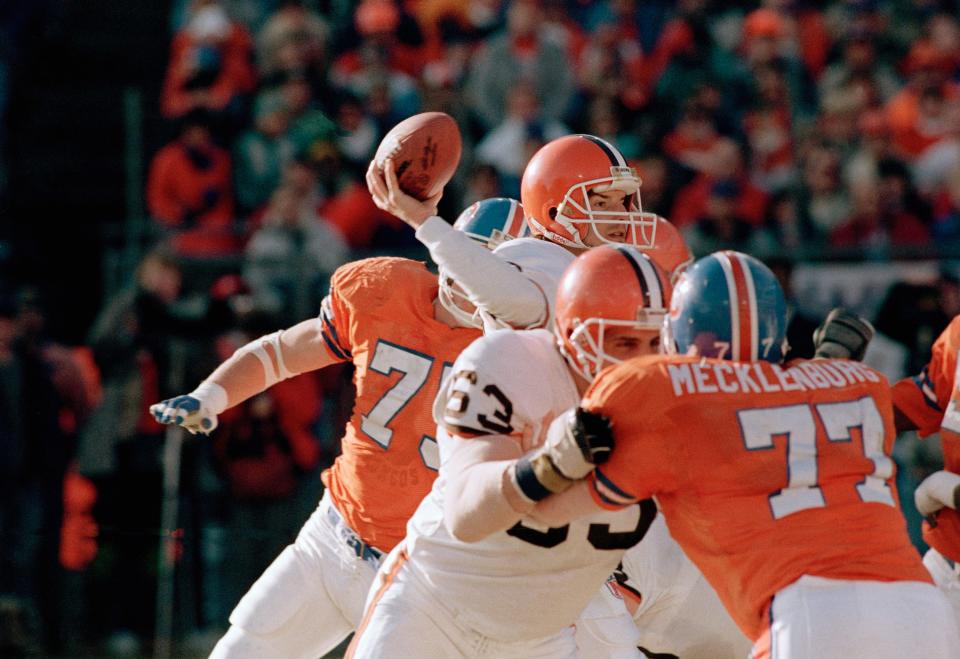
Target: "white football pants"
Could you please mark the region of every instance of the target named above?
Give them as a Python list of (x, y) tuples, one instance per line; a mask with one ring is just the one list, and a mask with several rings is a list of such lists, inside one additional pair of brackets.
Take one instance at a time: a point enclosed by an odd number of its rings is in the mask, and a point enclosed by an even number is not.
[(958, 627), (960, 627), (960, 563), (952, 564), (938, 552), (934, 549), (929, 549), (923, 559), (923, 563), (930, 573), (934, 581), (944, 594), (952, 606)]
[(295, 543), (286, 547), (243, 597), (230, 616), (231, 627), (213, 650), (210, 659), (249, 659), (271, 657), (317, 659), (339, 645), (360, 623), (367, 594), (376, 574), (379, 562), (367, 552), (366, 561), (357, 555), (355, 534), (343, 521), (325, 492), (319, 505), (299, 533)]
[(347, 654), (347, 659), (391, 659), (421, 657), (425, 658), (514, 659), (571, 659), (578, 657), (573, 627), (567, 627), (559, 633), (545, 638), (508, 643), (485, 636), (467, 627), (427, 589), (405, 566), (407, 560), (402, 543), (387, 557), (370, 594), (367, 611)]
[(805, 576), (775, 594), (771, 610), (769, 634), (754, 645), (753, 657), (776, 659), (849, 659), (863, 657), (873, 659), (903, 659), (907, 657), (930, 659), (956, 659), (960, 654), (960, 638), (950, 605), (941, 591), (931, 584), (909, 581), (887, 582), (827, 579), (822, 577)]

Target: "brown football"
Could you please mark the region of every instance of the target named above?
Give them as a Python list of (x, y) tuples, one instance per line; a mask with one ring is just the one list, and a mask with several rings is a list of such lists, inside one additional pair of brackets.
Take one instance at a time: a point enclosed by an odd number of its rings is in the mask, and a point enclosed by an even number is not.
[(442, 112), (428, 112), (415, 115), (401, 122), (388, 132), (380, 144), (375, 155), (375, 163), (381, 170), (386, 159), (391, 158), (395, 161), (395, 170), (402, 190), (417, 199), (425, 200), (440, 192), (452, 177), (459, 163), (461, 152), (461, 137), (459, 129), (453, 118)]

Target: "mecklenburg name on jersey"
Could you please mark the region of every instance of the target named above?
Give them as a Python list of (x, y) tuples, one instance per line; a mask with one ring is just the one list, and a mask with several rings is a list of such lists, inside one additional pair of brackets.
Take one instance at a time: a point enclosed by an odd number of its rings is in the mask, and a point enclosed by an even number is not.
[(828, 362), (801, 361), (786, 368), (777, 365), (758, 362), (742, 363), (723, 361), (703, 361), (696, 363), (667, 364), (667, 368), (675, 395), (729, 393), (771, 393), (836, 388), (843, 388), (859, 382), (879, 382), (881, 377), (877, 372), (857, 362), (842, 360), (832, 360)]

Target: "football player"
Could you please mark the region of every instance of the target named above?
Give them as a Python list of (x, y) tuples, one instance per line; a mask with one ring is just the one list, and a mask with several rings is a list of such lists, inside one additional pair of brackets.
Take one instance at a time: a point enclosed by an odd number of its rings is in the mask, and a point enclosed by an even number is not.
[[(475, 341), (457, 358), (451, 377), (433, 405), (441, 456), (440, 476), (408, 524), (407, 538), (387, 557), (348, 657), (577, 657), (573, 623), (613, 570), (625, 550), (643, 537), (656, 516), (656, 506), (651, 500), (610, 513), (604, 512), (553, 529), (534, 523), (522, 514), (545, 490), (542, 480), (557, 488), (585, 474), (580, 446), (563, 432), (566, 424), (549, 424), (575, 402), (604, 366), (638, 355), (655, 353), (670, 288), (666, 275), (641, 251), (624, 245), (599, 247), (583, 254), (565, 271), (558, 290), (555, 330), (497, 330)], [(545, 464), (550, 475), (536, 473)]]
[(938, 586), (946, 593), (960, 622), (960, 488), (960, 391), (957, 380), (958, 356), (960, 349), (960, 316), (954, 318), (933, 345), (931, 360), (920, 375), (902, 380), (893, 387), (893, 401), (898, 430), (918, 430), (922, 437), (939, 431), (943, 450), (944, 469), (928, 476), (915, 491), (915, 503), (920, 513), (928, 517), (923, 526), (923, 538), (930, 547), (923, 560)]
[(367, 173), (368, 188), (377, 206), (395, 215), (415, 229), (417, 238), (430, 250), (431, 257), (462, 286), (471, 301), (487, 316), (488, 326), (523, 328), (548, 327), (553, 308), (552, 299), (560, 276), (576, 254), (599, 244), (624, 243), (648, 250), (656, 244), (657, 216), (640, 210), (640, 179), (615, 146), (593, 135), (569, 135), (549, 142), (530, 159), (521, 182), (521, 199), (533, 238), (511, 241), (496, 250), (499, 260), (472, 242), (436, 214), (436, 206), (407, 195), (399, 188), (393, 160), (387, 160), (381, 172), (372, 161)]
[(782, 368), (786, 324), (784, 296), (773, 274), (757, 260), (736, 252), (718, 252), (695, 263), (678, 281), (664, 328), (666, 349), (679, 354), (636, 358), (607, 370), (594, 382), (578, 410), (568, 414), (567, 435), (582, 440), (585, 458), (610, 457), (594, 470), (579, 469), (587, 477), (570, 488), (555, 488), (548, 471), (534, 483), (541, 499), (531, 516), (552, 528), (604, 510), (617, 511), (655, 495), (672, 535), (713, 586), (737, 624), (754, 643), (753, 657), (953, 657), (960, 641), (949, 603), (934, 585), (907, 536), (894, 489), (894, 464), (889, 455), (895, 435), (889, 386), (882, 375), (855, 361), (836, 359), (796, 361)]
[[(366, 596), (382, 557), (404, 536), (407, 521), (430, 486), (440, 465), (430, 408), (443, 378), (457, 356), (480, 332), (458, 319), (473, 316), (470, 304), (439, 295), (438, 279), (420, 262), (400, 258), (378, 257), (345, 264), (333, 274), (329, 295), (322, 300), (320, 316), (255, 340), (240, 349), (191, 393), (153, 405), (150, 410), (159, 422), (180, 424), (192, 432), (210, 433), (217, 425), (217, 414), (287, 378), (343, 361), (354, 364), (357, 399), (341, 445), (342, 453), (321, 477), (326, 489), (318, 508), (304, 526), (294, 543), (286, 548), (244, 596), (230, 616), (231, 627), (213, 650), (212, 657), (320, 657), (337, 645), (359, 624)], [(470, 209), (459, 223), (460, 228), (482, 243), (521, 235), (510, 205), (495, 200)]]

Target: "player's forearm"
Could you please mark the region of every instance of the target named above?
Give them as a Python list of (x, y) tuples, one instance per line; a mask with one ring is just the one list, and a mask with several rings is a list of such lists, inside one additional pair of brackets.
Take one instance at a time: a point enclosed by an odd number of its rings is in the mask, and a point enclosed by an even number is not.
[(593, 500), (589, 491), (589, 483), (585, 480), (581, 480), (565, 491), (550, 496), (538, 502), (534, 508), (530, 511), (529, 516), (537, 522), (553, 527), (563, 526), (576, 519), (602, 510)]
[(260, 337), (241, 347), (209, 376), (205, 382), (220, 386), (226, 394), (226, 407), (232, 407), (265, 390), (277, 382), (305, 372), (321, 368), (333, 362), (320, 343), (323, 339), (318, 337), (317, 320), (311, 319), (285, 330)]
[(473, 465), (460, 473), (455, 480), (449, 480), (445, 500), (444, 521), (449, 533), (463, 542), (477, 542), (494, 533), (508, 529), (517, 523), (526, 511), (533, 507), (533, 502), (524, 499), (518, 492), (509, 475), (515, 461), (510, 459)]
[[(434, 261), (443, 267), (466, 292), (473, 302), (500, 320), (514, 327), (525, 328), (541, 322), (547, 317), (547, 303), (544, 294), (536, 284), (526, 277), (514, 266), (490, 252), (463, 233), (454, 229), (439, 217), (431, 217), (417, 229), (416, 236), (429, 250)], [(510, 295), (504, 295), (504, 291), (509, 291)]]

